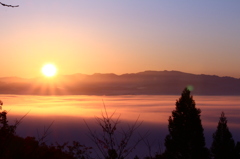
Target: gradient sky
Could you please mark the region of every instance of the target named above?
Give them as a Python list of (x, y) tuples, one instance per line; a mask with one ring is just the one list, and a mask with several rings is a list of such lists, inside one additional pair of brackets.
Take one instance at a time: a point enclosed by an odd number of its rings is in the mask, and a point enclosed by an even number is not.
[(114, 73), (118, 74), (138, 72), (148, 70), (176, 70), (184, 72), (199, 74), (212, 74), (222, 76), (230, 76), (240, 78), (240, 0), (234, 0), (229, 1), (223, 0), (204, 0), (198, 1), (188, 0), (118, 0), (114, 1), (106, 0), (34, 0), (2, 0), (1, 2), (21, 5), (17, 8), (0, 7), (0, 60), (0, 77), (12, 76), (27, 77), (35, 77), (41, 75), (41, 68), (43, 64), (50, 62), (58, 66), (59, 74), (67, 74), (82, 73), (86, 74), (101, 73)]

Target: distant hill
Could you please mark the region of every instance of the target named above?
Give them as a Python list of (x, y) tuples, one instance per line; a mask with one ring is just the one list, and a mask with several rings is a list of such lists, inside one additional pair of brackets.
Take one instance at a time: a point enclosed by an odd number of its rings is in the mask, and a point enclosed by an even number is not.
[(54, 79), (38, 78), (30, 79), (26, 79), (15, 77), (8, 77), (0, 78), (0, 94), (20, 94), (43, 95), (116, 95), (179, 95), (186, 86), (193, 86), (193, 95), (240, 95), (240, 79), (229, 77), (221, 77), (213, 75), (205, 75), (203, 74), (199, 75), (174, 71), (147, 71), (143, 72), (119, 75), (113, 74), (98, 74), (89, 75), (79, 74), (60, 76)]

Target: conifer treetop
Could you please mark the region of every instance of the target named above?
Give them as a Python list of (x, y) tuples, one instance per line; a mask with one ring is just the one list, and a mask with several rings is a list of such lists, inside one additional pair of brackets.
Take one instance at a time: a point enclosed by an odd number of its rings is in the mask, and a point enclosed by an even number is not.
[(190, 93), (191, 93), (189, 89), (185, 88), (182, 93), (180, 98), (176, 102), (176, 109), (172, 111), (172, 115), (169, 118), (169, 123), (168, 127), (169, 133), (166, 137), (165, 140), (166, 151), (165, 149), (164, 155), (168, 158), (175, 158), (184, 159), (189, 158), (200, 159), (204, 158), (207, 159), (209, 158), (209, 154), (208, 150), (205, 146), (205, 139), (201, 122), (200, 115), (202, 110), (195, 108), (195, 102), (193, 98)]
[(185, 111), (186, 109), (195, 108), (195, 101), (193, 100), (193, 96), (189, 94), (191, 93), (189, 89), (185, 88), (182, 93), (180, 98), (179, 99), (178, 101), (177, 99), (176, 106), (176, 111)]
[(222, 112), (219, 120), (216, 132), (213, 135), (213, 140), (211, 148), (212, 156), (213, 154), (214, 159), (221, 158), (235, 158), (237, 155), (235, 151), (235, 141), (234, 141), (231, 133), (228, 128), (227, 123), (227, 119), (225, 116), (224, 112)]

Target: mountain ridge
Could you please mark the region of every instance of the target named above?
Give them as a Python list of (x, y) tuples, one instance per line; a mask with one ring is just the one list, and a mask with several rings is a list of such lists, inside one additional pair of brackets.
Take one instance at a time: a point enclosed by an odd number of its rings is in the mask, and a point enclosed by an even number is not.
[(90, 75), (82, 74), (80, 73), (76, 74), (59, 76), (55, 78), (49, 78), (49, 79), (41, 77), (37, 78), (27, 79), (16, 77), (4, 77), (0, 78), (0, 94), (19, 94), (42, 95), (177, 95), (186, 87), (191, 86), (193, 94), (200, 95), (240, 95), (240, 79), (232, 77), (226, 76), (221, 77), (216, 75), (196, 74), (182, 72), (173, 70), (174, 71), (155, 71), (150, 70), (136, 73), (128, 73), (119, 75), (112, 73), (97, 73)]

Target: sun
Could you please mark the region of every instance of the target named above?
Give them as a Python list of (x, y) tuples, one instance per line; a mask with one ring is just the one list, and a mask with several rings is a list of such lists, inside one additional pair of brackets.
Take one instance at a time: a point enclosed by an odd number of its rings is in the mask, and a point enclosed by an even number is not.
[(42, 68), (42, 72), (44, 76), (49, 77), (55, 76), (57, 72), (57, 69), (55, 65), (51, 64), (45, 64)]

